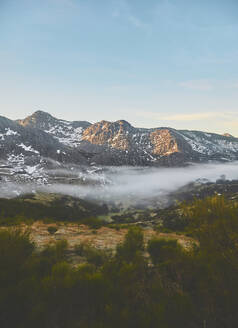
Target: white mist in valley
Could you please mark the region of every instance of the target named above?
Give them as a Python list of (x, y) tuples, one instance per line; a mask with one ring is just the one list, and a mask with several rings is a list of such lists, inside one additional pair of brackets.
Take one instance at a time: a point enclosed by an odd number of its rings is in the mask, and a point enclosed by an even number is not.
[[(1, 197), (13, 197), (24, 193), (41, 192), (47, 192), (60, 193), (86, 199), (102, 201), (106, 203), (114, 202), (118, 203), (123, 202), (145, 203), (150, 199), (156, 199), (162, 203), (168, 194), (188, 184), (197, 180), (214, 182), (222, 176), (229, 180), (238, 180), (238, 162), (222, 164), (210, 164), (192, 165), (181, 168), (161, 168), (121, 167), (108, 167), (86, 170), (82, 173), (79, 167), (75, 167), (70, 170), (62, 169), (53, 171), (52, 169), (51, 174), (61, 176), (61, 182), (43, 185), (39, 185), (32, 183), (25, 184), (9, 183), (2, 183), (0, 194)], [(81, 177), (84, 183), (67, 183), (68, 177)], [(62, 176), (67, 180), (62, 183)]]

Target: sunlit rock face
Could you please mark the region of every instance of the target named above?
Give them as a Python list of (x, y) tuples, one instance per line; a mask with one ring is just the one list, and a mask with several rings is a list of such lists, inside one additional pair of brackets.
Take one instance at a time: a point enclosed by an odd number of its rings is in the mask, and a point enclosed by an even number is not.
[(0, 160), (4, 160), (13, 166), (18, 164), (33, 165), (52, 160), (56, 166), (60, 163), (83, 165), (99, 165), (120, 166), (124, 165), (135, 166), (183, 166), (190, 162), (229, 161), (238, 160), (238, 139), (228, 135), (221, 135), (196, 131), (180, 130), (164, 127), (150, 129), (142, 128), (136, 128), (126, 121), (120, 120), (115, 122), (101, 121), (94, 124), (84, 121), (69, 121), (58, 119), (43, 111), (38, 111), (22, 120), (13, 121), (0, 116)]
[(165, 128), (151, 129), (142, 129), (133, 127), (127, 121), (119, 120), (121, 121), (112, 122), (102, 121), (92, 125), (83, 132), (82, 140), (95, 145), (99, 145), (112, 150), (118, 150), (121, 152), (120, 157), (124, 158), (124, 164), (133, 165), (179, 165), (187, 159), (192, 159), (188, 156), (193, 153), (191, 146), (185, 141), (183, 137), (178, 134), (172, 129)]
[(126, 151), (126, 150), (130, 150), (133, 145), (131, 141), (131, 133), (133, 133), (135, 129), (127, 122), (122, 120), (121, 121), (113, 122), (102, 121), (92, 125), (84, 131), (82, 139), (94, 144), (103, 145), (107, 145), (113, 148)]
[(238, 153), (238, 139), (230, 136), (226, 136), (210, 133), (206, 133), (197, 131), (177, 130), (170, 128), (142, 129), (131, 126), (128, 122), (122, 120), (113, 122), (102, 121), (94, 124), (84, 130), (81, 140), (90, 144), (102, 146), (110, 151), (110, 149), (118, 150), (124, 153), (119, 155), (124, 159), (124, 164), (135, 165), (160, 165), (173, 166), (182, 165), (188, 162), (202, 162), (212, 160), (224, 161), (237, 159)]

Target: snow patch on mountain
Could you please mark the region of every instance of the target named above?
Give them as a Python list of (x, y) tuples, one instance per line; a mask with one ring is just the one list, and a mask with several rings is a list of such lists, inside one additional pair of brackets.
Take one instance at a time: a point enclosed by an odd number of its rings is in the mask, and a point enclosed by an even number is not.
[(72, 147), (77, 147), (79, 144), (81, 140), (82, 136), (83, 128), (81, 127), (74, 128), (70, 123), (71, 122), (64, 121), (60, 121), (61, 125), (51, 125), (49, 129), (44, 131), (49, 134), (50, 134), (56, 138), (61, 143), (67, 146)]
[(6, 131), (5, 135), (8, 136), (15, 135), (19, 135), (19, 133), (10, 129), (11, 128), (7, 128), (5, 129)]
[(35, 150), (32, 146), (26, 146), (26, 145), (22, 143), (16, 146), (23, 148), (25, 151), (29, 152), (32, 152), (38, 154), (39, 154), (39, 151)]
[(230, 138), (218, 137), (218, 135), (216, 135), (205, 133), (199, 132), (183, 131), (182, 135), (186, 141), (190, 144), (193, 150), (201, 154), (210, 156), (218, 154), (224, 154), (231, 155), (232, 157), (233, 154), (238, 152), (238, 142), (237, 140), (231, 141)]
[(19, 137), (19, 133), (10, 129), (11, 128), (5, 128), (5, 132), (4, 133), (0, 133), (0, 137), (2, 141), (4, 141), (6, 137), (12, 136), (16, 136), (18, 135)]
[(17, 155), (13, 154), (9, 154), (7, 157), (7, 162), (1, 165), (0, 166), (2, 168), (1, 172), (4, 176), (6, 181), (13, 181), (21, 183), (22, 182), (33, 182), (39, 184), (44, 184), (48, 183), (48, 177), (47, 173), (44, 168), (44, 160), (40, 159), (39, 163), (32, 165), (28, 165), (28, 158), (22, 153)]

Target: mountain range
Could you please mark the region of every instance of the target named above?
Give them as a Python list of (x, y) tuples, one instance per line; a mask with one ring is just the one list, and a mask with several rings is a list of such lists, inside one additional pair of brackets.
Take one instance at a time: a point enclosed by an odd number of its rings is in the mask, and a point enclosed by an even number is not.
[(94, 124), (84, 121), (70, 121), (58, 119), (43, 111), (37, 111), (25, 119), (11, 120), (0, 116), (0, 157), (1, 165), (18, 165), (23, 162), (29, 166), (36, 165), (43, 161), (55, 161), (59, 163), (69, 163), (81, 165), (107, 165), (112, 166), (116, 165), (151, 166), (182, 166), (188, 163), (200, 163), (212, 161), (230, 161), (238, 159), (238, 139), (228, 134), (222, 135), (198, 131), (178, 130), (169, 127), (147, 128), (136, 128), (123, 119), (115, 122), (101, 121)]

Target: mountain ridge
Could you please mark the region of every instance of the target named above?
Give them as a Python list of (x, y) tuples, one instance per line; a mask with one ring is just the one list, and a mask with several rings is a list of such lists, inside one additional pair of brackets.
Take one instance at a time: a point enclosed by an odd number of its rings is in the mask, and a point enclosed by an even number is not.
[[(40, 117), (50, 117), (50, 118), (58, 121), (70, 123), (75, 124), (79, 123), (83, 125), (85, 124), (86, 127), (102, 122), (109, 123), (116, 123), (123, 122), (128, 125), (133, 126), (127, 120), (123, 119), (119, 119), (115, 121), (110, 121), (103, 119), (100, 121), (92, 123), (87, 121), (76, 120), (70, 121), (63, 119), (56, 118), (56, 117), (49, 113), (43, 110), (37, 110), (25, 118), (21, 119), (11, 120), (16, 122), (21, 125), (22, 125), (32, 118)], [(159, 126), (150, 128), (140, 127), (133, 127), (140, 130), (150, 130), (165, 129), (169, 129), (179, 131), (184, 131), (199, 132), (222, 136), (231, 138), (238, 139), (238, 137), (234, 136), (229, 133), (225, 132), (226, 133), (220, 134), (215, 132), (211, 132), (198, 130), (180, 129), (176, 129), (172, 127), (168, 126)], [(1, 116), (0, 117), (5, 118), (7, 117)]]
[(0, 160), (12, 158), (12, 156), (20, 156), (29, 160), (34, 158), (36, 162), (43, 158), (49, 158), (61, 163), (74, 163), (82, 165), (120, 165), (147, 166), (182, 166), (192, 162), (196, 163), (214, 161), (230, 161), (238, 159), (238, 139), (230, 135), (222, 135), (200, 131), (178, 130), (169, 127), (147, 128), (136, 128), (123, 119), (112, 122), (104, 120), (92, 124), (86, 121), (70, 121), (59, 119), (44, 111), (37, 111), (24, 119), (12, 120), (0, 116)]

